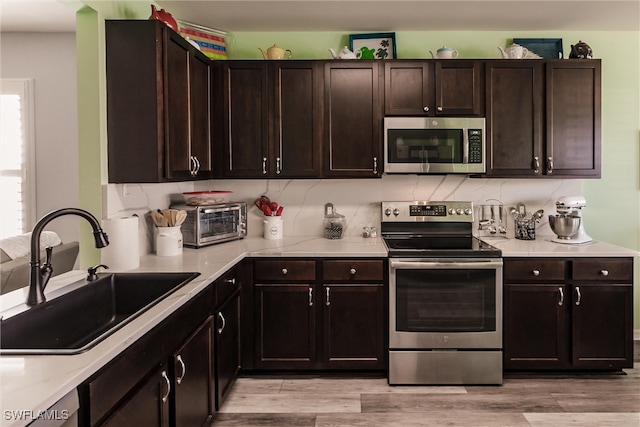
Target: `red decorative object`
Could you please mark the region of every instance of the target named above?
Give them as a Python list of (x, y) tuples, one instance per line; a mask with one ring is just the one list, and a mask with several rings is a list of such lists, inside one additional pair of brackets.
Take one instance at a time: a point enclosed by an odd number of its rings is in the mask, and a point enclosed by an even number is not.
[(158, 11), (154, 5), (151, 5), (152, 12), (149, 18), (150, 19), (158, 20), (164, 23), (178, 33), (179, 29), (176, 21), (169, 12), (166, 12), (163, 8)]

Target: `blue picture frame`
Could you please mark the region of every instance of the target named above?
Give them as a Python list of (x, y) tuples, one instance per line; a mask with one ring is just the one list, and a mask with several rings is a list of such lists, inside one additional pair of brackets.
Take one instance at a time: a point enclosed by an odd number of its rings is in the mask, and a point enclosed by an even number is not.
[(397, 59), (396, 50), (395, 32), (389, 32), (387, 33), (349, 34), (349, 48), (357, 55), (358, 59), (378, 59), (382, 60), (387, 59)]
[(524, 47), (543, 58), (548, 59), (563, 59), (563, 44), (561, 38), (513, 38), (513, 42)]

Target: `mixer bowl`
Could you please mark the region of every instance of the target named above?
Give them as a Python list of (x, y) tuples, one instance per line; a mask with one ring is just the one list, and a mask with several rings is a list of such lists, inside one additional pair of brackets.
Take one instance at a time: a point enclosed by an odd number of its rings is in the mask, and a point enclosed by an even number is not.
[(549, 215), (549, 224), (553, 232), (557, 235), (559, 239), (569, 239), (578, 232), (581, 224), (581, 217), (577, 217), (564, 215)]

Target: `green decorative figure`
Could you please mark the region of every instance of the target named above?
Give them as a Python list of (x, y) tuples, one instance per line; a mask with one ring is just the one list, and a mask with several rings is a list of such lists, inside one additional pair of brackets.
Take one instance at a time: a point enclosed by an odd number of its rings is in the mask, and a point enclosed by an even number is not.
[(359, 59), (375, 59), (374, 55), (375, 53), (375, 49), (370, 49), (364, 46), (363, 45), (358, 53), (360, 55), (357, 55)]

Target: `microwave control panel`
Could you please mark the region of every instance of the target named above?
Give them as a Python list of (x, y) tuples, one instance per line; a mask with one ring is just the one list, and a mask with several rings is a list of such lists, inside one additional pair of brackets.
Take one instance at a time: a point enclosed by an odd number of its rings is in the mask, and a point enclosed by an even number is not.
[(468, 129), (469, 153), (469, 157), (468, 159), (469, 163), (483, 163), (483, 151), (482, 147), (483, 143), (482, 138), (482, 129)]

